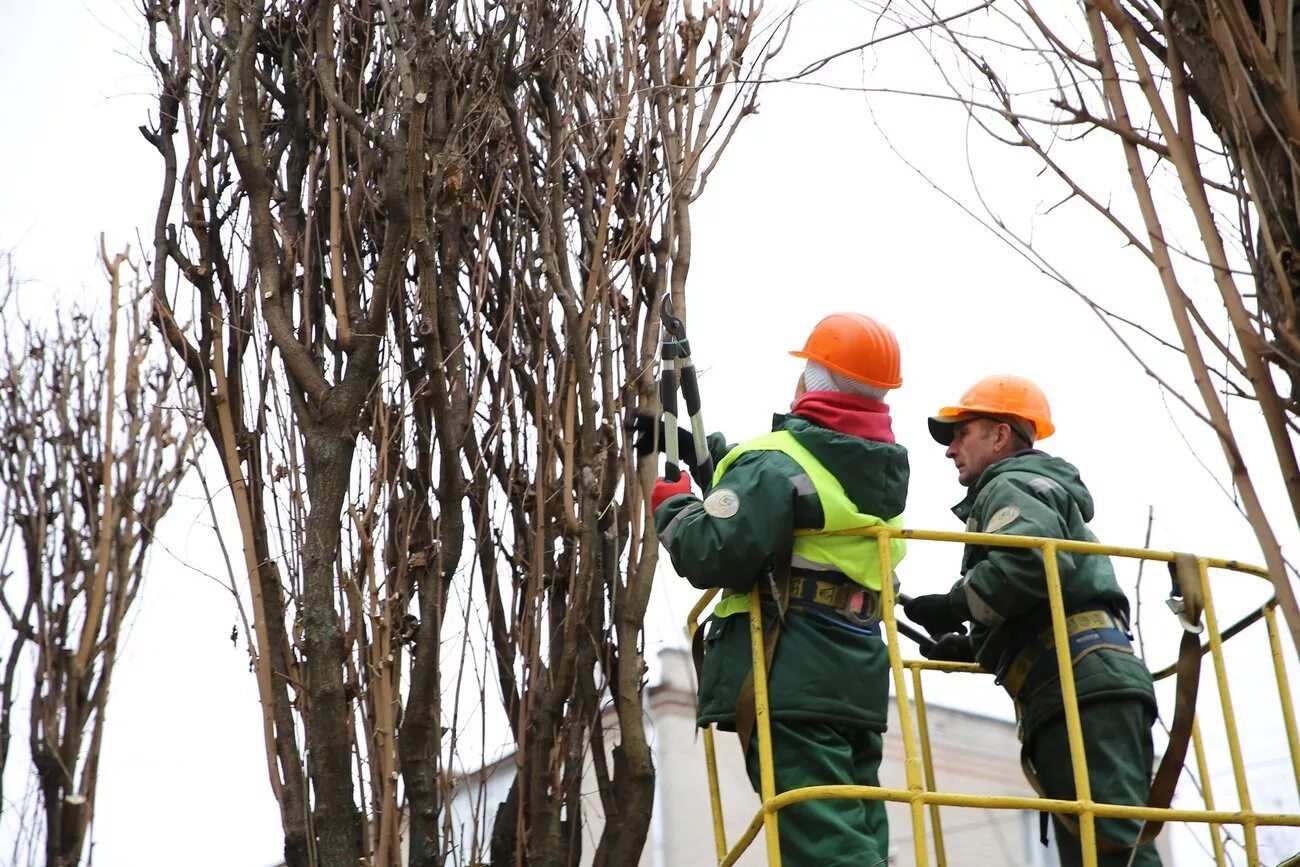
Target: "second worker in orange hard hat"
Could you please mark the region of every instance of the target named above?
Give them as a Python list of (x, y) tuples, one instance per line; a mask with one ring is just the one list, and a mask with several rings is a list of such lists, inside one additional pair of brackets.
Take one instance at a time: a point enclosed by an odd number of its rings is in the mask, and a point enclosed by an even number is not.
[[(1027, 773), (1045, 797), (1074, 800), (1075, 788), (1056, 655), (1050, 642), (1051, 619), (1042, 553), (1039, 549), (966, 545), (959, 578), (948, 592), (920, 596), (904, 604), (908, 617), (939, 637), (935, 648), (923, 652), (932, 658), (976, 662), (995, 675), (1015, 703)], [(953, 462), (967, 496), (952, 510), (970, 531), (1096, 542), (1087, 525), (1094, 513), (1094, 502), (1075, 465), (1037, 449), (1036, 444), (1054, 432), (1049, 403), (1032, 381), (1015, 375), (995, 375), (979, 380), (954, 404), (941, 408), (929, 421), (930, 432)], [(1093, 801), (1112, 804), (1147, 805), (1153, 760), (1152, 726), (1156, 709), (1152, 679), (1143, 661), (1134, 654), (1129, 634), (1129, 603), (1117, 582), (1109, 558), (1097, 555), (1059, 554), (1058, 563)], [(1102, 819), (1096, 821), (1100, 867), (1158, 867), (1161, 861), (1152, 843), (1132, 850), (1142, 824), (1134, 820)], [(1074, 821), (1055, 818), (1056, 841), (1062, 867), (1075, 867), (1083, 862)]]

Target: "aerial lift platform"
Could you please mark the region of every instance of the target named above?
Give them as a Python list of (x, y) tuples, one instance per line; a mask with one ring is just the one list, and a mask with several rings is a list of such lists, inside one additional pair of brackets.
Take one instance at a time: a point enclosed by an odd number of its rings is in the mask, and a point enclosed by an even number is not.
[[(1097, 818), (1132, 818), (1151, 823), (1198, 823), (1207, 827), (1216, 866), (1229, 865), (1221, 826), (1240, 826), (1242, 843), (1249, 867), (1260, 865), (1258, 827), (1300, 825), (1300, 813), (1264, 813), (1254, 810), (1224, 656), (1225, 642), (1264, 621), (1277, 688), (1275, 699), (1280, 703), (1294, 781), (1300, 793), (1300, 743), (1269, 578), (1266, 569), (1232, 560), (1067, 540), (969, 532), (950, 532), (873, 527), (846, 533), (876, 537), (883, 574), (890, 574), (889, 541), (895, 537), (911, 541), (1038, 549), (1042, 552), (1077, 798), (1073, 801), (944, 791), (935, 778), (921, 676), (925, 670), (989, 676), (976, 664), (905, 659), (899, 648), (900, 625), (893, 612), (897, 593), (889, 580), (881, 583), (882, 628), (888, 647), (904, 752), (906, 789), (834, 785), (799, 788), (778, 794), (775, 790), (760, 589), (756, 586), (748, 598), (760, 773), (760, 810), (730, 848), (723, 823), (713, 727), (705, 728), (704, 739), (717, 861), (721, 867), (733, 864), (760, 834), (764, 833), (768, 865), (781, 865), (778, 841), (779, 813), (785, 807), (805, 800), (837, 798), (887, 800), (909, 805), (916, 864), (925, 867), (950, 863), (944, 844), (939, 807), (1045, 811), (1074, 817), (1078, 824), (1084, 866), (1096, 867), (1098, 854), (1095, 826)], [(1056, 554), (1060, 552), (1169, 563), (1175, 580), (1171, 604), (1185, 631), (1180, 661), (1152, 674), (1158, 683), (1195, 663), (1190, 694), (1180, 682), (1174, 729), (1180, 716), (1187, 720), (1203, 808), (1180, 809), (1098, 803), (1092, 800), (1065, 622), (1065, 612)], [(1236, 790), (1237, 810), (1217, 810), (1196, 705), (1200, 658), (1210, 655)], [(1219, 627), (1210, 577), (1263, 580), (1267, 600), (1224, 630)], [(692, 639), (716, 591), (706, 592), (689, 614), (687, 636)], [(1300, 865), (1299, 857), (1282, 863)], [(1181, 759), (1173, 773), (1183, 772)]]

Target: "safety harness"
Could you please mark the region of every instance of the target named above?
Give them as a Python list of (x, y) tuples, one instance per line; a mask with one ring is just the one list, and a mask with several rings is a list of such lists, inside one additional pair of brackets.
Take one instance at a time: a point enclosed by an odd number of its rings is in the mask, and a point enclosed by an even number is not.
[[(1027, 643), (1014, 654), (1007, 654), (1007, 661), (996, 671), (996, 682), (1006, 689), (1018, 708), (1031, 699), (1043, 688), (1059, 678), (1052, 627), (1048, 627)], [(1089, 606), (1066, 616), (1066, 627), (1072, 664), (1077, 665), (1084, 657), (1097, 650), (1106, 649), (1130, 654), (1134, 652), (1127, 631), (1127, 624), (1105, 606)]]
[(840, 573), (819, 572), (791, 568), (788, 598), (793, 605), (804, 605), (816, 609), (826, 609), (831, 613), (840, 615), (854, 625), (866, 627), (876, 624), (880, 619), (879, 592), (863, 587)]

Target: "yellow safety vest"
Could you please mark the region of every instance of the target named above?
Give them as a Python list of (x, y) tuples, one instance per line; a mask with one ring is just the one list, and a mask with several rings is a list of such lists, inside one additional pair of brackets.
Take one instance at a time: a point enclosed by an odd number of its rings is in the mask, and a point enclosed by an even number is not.
[[(809, 477), (823, 507), (824, 523), (819, 534), (795, 535), (791, 561), (793, 567), (818, 571), (839, 572), (868, 589), (879, 592), (881, 585), (880, 560), (876, 538), (857, 535), (829, 535), (838, 531), (877, 526), (901, 529), (903, 522), (901, 514), (889, 520), (859, 512), (834, 475), (788, 431), (774, 431), (734, 447), (718, 464), (712, 482), (714, 489), (718, 486), (730, 465), (744, 453), (754, 451), (779, 451), (794, 460)], [(726, 595), (714, 608), (713, 615), (720, 618), (747, 611), (748, 603), (746, 594)], [(891, 571), (905, 557), (906, 545), (903, 539), (894, 537), (889, 540)]]

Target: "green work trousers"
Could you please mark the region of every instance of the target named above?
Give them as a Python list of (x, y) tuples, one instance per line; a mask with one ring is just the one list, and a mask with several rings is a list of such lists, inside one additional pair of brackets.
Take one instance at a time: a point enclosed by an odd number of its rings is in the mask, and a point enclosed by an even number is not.
[[(1152, 710), (1146, 702), (1134, 699), (1093, 701), (1080, 706), (1081, 722), (1092, 800), (1099, 803), (1145, 806), (1149, 793), (1153, 765)], [(1065, 720), (1062, 715), (1048, 722), (1032, 735), (1027, 745), (1028, 753), (1048, 797), (1067, 800), (1076, 798), (1070, 750)], [(1098, 867), (1161, 867), (1161, 861), (1153, 843), (1139, 849), (1130, 863), (1131, 850), (1109, 854), (1098, 853)], [(1096, 824), (1098, 839), (1104, 837), (1122, 845), (1135, 840), (1140, 832), (1141, 821), (1128, 819), (1099, 819)], [(1077, 867), (1083, 863), (1080, 841), (1053, 815), (1053, 828), (1062, 867)]]
[[(783, 808), (778, 813), (782, 867), (873, 867), (888, 862), (888, 828), (884, 801), (836, 799), (806, 801)], [(776, 793), (813, 785), (879, 785), (878, 771), (882, 754), (882, 735), (866, 728), (809, 721), (771, 722)], [(748, 752), (747, 767), (755, 792), (760, 790), (758, 738), (756, 730)]]

